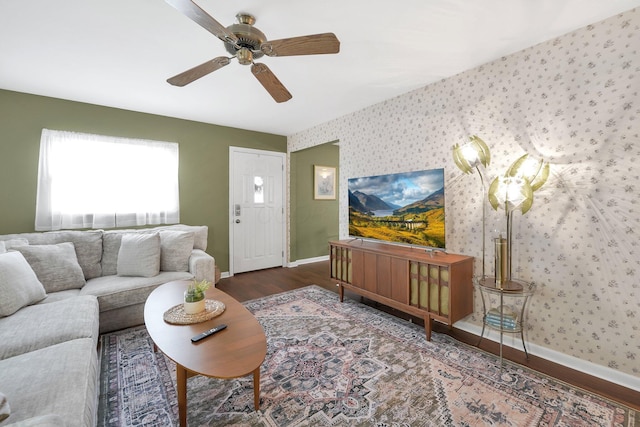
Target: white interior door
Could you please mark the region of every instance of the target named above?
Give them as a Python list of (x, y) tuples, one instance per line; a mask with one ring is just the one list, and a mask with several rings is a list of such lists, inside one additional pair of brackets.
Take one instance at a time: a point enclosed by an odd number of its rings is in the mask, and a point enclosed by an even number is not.
[(284, 210), (284, 175), (285, 153), (230, 147), (230, 274), (243, 272), (285, 265), (284, 228), (285, 219)]

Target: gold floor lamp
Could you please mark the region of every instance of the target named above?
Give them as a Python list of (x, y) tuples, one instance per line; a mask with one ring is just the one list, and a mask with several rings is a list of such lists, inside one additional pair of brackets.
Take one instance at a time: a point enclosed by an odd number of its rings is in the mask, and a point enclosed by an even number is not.
[(460, 170), (467, 174), (472, 174), (474, 167), (477, 171), (481, 180), (482, 192), (482, 279), (486, 278), (485, 277), (485, 202), (484, 197), (486, 189), (483, 174), (479, 167), (481, 164), (485, 169), (490, 163), (490, 152), (488, 147), (484, 141), (474, 134), (470, 137), (470, 141), (461, 145), (457, 144), (453, 145), (453, 155), (455, 163)]

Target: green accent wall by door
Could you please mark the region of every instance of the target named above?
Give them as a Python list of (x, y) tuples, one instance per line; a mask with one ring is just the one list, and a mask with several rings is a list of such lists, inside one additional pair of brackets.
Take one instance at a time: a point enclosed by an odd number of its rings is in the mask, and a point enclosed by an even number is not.
[(0, 90), (0, 234), (34, 231), (35, 207), (40, 136), (43, 128), (136, 138), (178, 142), (180, 149), (180, 198), (181, 222), (194, 225), (207, 225), (209, 229), (208, 253), (215, 257), (217, 266), (223, 271), (228, 271), (229, 259), (229, 194), (229, 145), (281, 152), (286, 152), (286, 137), (282, 136), (208, 124), (76, 102), (9, 91)]
[(291, 179), (290, 184), (290, 216), (291, 220), (290, 229), (290, 260), (295, 261), (315, 258), (329, 254), (328, 240), (337, 239), (339, 235), (339, 193), (335, 200), (314, 200), (314, 165), (329, 166), (336, 167), (336, 187), (339, 180), (339, 146), (334, 143), (328, 143), (291, 153), (290, 158)]

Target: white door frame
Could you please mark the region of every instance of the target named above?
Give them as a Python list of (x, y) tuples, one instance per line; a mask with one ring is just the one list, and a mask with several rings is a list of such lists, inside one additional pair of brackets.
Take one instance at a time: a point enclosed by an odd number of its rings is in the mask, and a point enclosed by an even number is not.
[(283, 161), (282, 178), (283, 217), (284, 219), (282, 230), (282, 267), (286, 266), (287, 247), (288, 243), (287, 238), (288, 212), (288, 206), (286, 189), (287, 165), (286, 153), (273, 151), (245, 148), (243, 147), (229, 146), (229, 196), (228, 215), (229, 219), (228, 223), (229, 235), (229, 277), (234, 276), (234, 234), (235, 230), (234, 223), (234, 184), (235, 180), (233, 163), (232, 159), (233, 153), (240, 152), (259, 155), (269, 155), (282, 157)]

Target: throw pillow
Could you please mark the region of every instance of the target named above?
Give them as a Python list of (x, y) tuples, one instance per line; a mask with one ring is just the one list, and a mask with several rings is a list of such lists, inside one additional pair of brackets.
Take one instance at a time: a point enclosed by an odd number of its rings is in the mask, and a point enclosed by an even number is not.
[(45, 289), (38, 279), (34, 271), (24, 257), (20, 252), (7, 252), (0, 255), (0, 317), (5, 317), (14, 313), (24, 307), (38, 302), (46, 297)]
[(102, 230), (87, 230), (83, 231), (71, 230), (60, 230), (56, 231), (26, 233), (22, 233), (3, 236), (17, 240), (23, 239), (25, 244), (38, 245), (50, 245), (68, 242), (73, 243), (76, 251), (78, 262), (83, 271), (86, 280), (101, 276), (101, 267), (100, 263), (102, 255)]
[(65, 242), (52, 245), (32, 245), (15, 247), (15, 250), (21, 252), (29, 263), (47, 292), (56, 292), (65, 290), (82, 288), (86, 283), (82, 269), (78, 262), (74, 244), (70, 242)]
[(189, 271), (189, 259), (194, 246), (194, 233), (190, 232), (174, 231), (160, 230), (161, 252), (161, 271), (167, 271), (184, 272)]
[(103, 251), (101, 263), (103, 276), (113, 275), (117, 275), (117, 262), (122, 236), (129, 233), (135, 233), (135, 230), (127, 229), (129, 230), (106, 230), (103, 235)]
[(10, 416), (10, 407), (6, 397), (3, 393), (0, 392), (0, 422), (1, 422)]
[(160, 235), (157, 233), (150, 234), (136, 233), (122, 235), (118, 256), (117, 267), (117, 272), (118, 276), (128, 276), (151, 277), (156, 276), (160, 270), (160, 256), (161, 252)]

